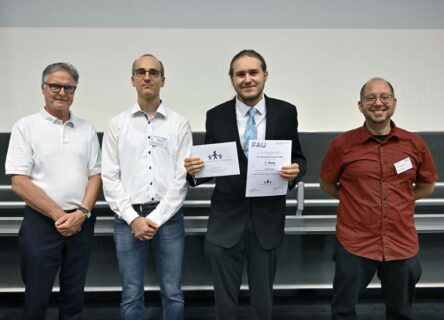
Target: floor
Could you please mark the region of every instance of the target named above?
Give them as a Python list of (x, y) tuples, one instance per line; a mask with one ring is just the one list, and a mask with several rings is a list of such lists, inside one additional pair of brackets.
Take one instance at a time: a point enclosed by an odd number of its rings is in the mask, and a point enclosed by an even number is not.
[[(282, 320), (292, 319), (301, 320), (326, 320), (330, 319), (330, 313), (329, 300), (324, 297), (319, 298), (307, 297), (301, 298), (286, 296), (284, 297), (277, 297), (274, 307), (273, 319)], [(107, 299), (87, 298), (82, 319), (91, 320), (115, 320), (120, 319), (119, 314), (118, 297), (105, 298)], [(427, 297), (417, 299), (414, 305), (414, 310), (415, 320), (444, 320), (444, 301), (442, 297), (434, 298)], [(206, 296), (201, 298), (197, 297), (187, 297), (186, 312), (185, 319), (190, 320), (204, 320), (215, 319), (214, 306), (211, 299)], [(379, 320), (384, 319), (384, 314), (385, 308), (379, 298), (371, 297), (360, 303), (357, 309), (359, 320)], [(21, 295), (15, 298), (1, 299), (0, 306), (0, 320), (17, 320), (21, 319)], [(156, 298), (154, 299), (147, 299), (146, 319), (150, 319), (154, 320), (161, 319), (160, 301)], [(247, 298), (242, 298), (239, 313), (239, 320), (249, 320), (248, 313)], [(57, 320), (57, 311), (54, 301), (48, 311), (47, 316), (47, 320)]]

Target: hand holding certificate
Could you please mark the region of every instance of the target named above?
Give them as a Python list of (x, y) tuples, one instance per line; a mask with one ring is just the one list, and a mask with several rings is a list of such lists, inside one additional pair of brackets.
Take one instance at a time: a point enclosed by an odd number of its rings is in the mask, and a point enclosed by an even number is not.
[(249, 145), (248, 167), (246, 191), (246, 197), (256, 197), (280, 195), (286, 195), (288, 187), (288, 182), (280, 176), (281, 167), (291, 163), (291, 149), (292, 145), (290, 140), (250, 140)]
[(215, 177), (220, 176), (238, 175), (240, 172), (237, 151), (235, 142), (230, 142), (226, 143), (210, 144), (204, 145), (192, 146), (191, 153), (195, 156), (201, 158), (204, 162), (204, 167), (199, 171), (194, 174), (195, 178)]

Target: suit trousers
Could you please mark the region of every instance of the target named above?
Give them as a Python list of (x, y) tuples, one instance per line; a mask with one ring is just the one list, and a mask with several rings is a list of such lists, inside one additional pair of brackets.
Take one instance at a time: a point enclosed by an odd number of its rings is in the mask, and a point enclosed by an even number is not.
[(251, 314), (249, 319), (257, 319), (266, 320), (271, 319), (272, 315), (273, 291), (273, 286), (280, 247), (275, 248), (268, 250), (263, 249), (259, 243), (250, 217), (248, 225), (237, 244), (230, 248), (225, 248), (213, 243), (205, 241), (205, 251), (210, 263), (212, 273), (215, 296), (216, 316), (218, 320), (228, 320), (237, 319), (238, 305), (238, 301), (242, 279), (242, 273), (245, 262), (246, 264), (250, 297), (250, 310)]
[(59, 272), (60, 295), (59, 300), (59, 320), (66, 320), (80, 319), (83, 305), (85, 278), (90, 254), (95, 222), (95, 215), (85, 221), (80, 232), (70, 237), (64, 237), (55, 228), (54, 221), (29, 207), (26, 207), (22, 224), (19, 233), (19, 240), (22, 278), (25, 285), (24, 306), (24, 319), (42, 320), (46, 319), (46, 309), (49, 303), (51, 293), (57, 273)]
[(356, 320), (357, 318), (355, 307), (361, 294), (368, 285), (376, 272), (381, 282), (381, 286), (386, 308), (386, 319), (391, 320), (413, 320), (411, 306), (412, 306), (416, 283), (418, 282), (421, 275), (421, 265), (418, 256), (402, 260), (386, 261), (376, 261), (357, 256), (350, 253), (336, 240), (336, 246), (334, 254), (335, 266), (335, 275), (333, 285), (332, 319), (337, 320)]

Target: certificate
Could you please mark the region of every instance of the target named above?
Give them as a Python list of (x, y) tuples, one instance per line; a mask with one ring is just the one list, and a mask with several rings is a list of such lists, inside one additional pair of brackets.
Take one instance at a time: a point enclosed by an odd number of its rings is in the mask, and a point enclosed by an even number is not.
[(239, 166), (236, 143), (234, 142), (229, 142), (225, 143), (222, 143), (192, 146), (191, 152), (193, 156), (196, 156), (200, 158), (204, 161), (204, 167), (194, 175), (196, 178), (213, 177), (222, 176), (237, 175), (240, 173)]
[(280, 173), (282, 166), (291, 164), (291, 149), (292, 145), (290, 140), (249, 140), (249, 146), (248, 165), (246, 191), (246, 197), (257, 197), (281, 195), (286, 195), (288, 188), (288, 181), (282, 178), (279, 173)]

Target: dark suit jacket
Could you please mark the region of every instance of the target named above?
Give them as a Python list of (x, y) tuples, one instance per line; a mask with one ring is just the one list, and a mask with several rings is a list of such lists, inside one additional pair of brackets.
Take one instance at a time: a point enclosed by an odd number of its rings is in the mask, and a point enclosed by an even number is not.
[[(284, 233), (286, 196), (255, 197), (251, 198), (245, 198), (247, 167), (247, 160), (242, 149), (237, 125), (235, 103), (235, 98), (211, 109), (207, 112), (205, 144), (228, 142), (236, 141), (237, 151), (239, 157), (240, 175), (220, 177), (215, 178), (216, 182), (211, 201), (211, 210), (206, 237), (206, 241), (228, 248), (234, 246), (239, 240), (251, 215), (256, 234), (259, 242), (264, 249), (271, 249), (280, 245), (283, 239)], [(290, 189), (294, 187), (297, 182), (304, 174), (306, 170), (306, 161), (302, 152), (298, 136), (297, 112), (295, 106), (280, 100), (265, 97), (266, 101), (266, 131), (265, 136), (266, 140), (292, 140), (292, 162), (300, 165), (300, 173), (297, 180), (289, 184)], [(195, 180), (188, 175), (188, 180), (192, 186), (196, 185), (208, 180), (202, 179)]]

